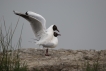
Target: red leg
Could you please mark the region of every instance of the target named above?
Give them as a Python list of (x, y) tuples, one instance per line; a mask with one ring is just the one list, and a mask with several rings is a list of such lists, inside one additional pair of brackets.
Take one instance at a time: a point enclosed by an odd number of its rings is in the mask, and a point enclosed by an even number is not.
[(48, 52), (48, 48), (47, 47), (45, 56), (49, 56)]

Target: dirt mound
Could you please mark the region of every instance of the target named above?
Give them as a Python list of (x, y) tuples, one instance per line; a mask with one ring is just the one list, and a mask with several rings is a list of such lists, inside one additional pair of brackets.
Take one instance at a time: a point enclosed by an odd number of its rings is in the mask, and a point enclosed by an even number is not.
[(27, 61), (26, 62), (30, 71), (36, 71), (37, 69), (43, 71), (81, 71), (82, 69), (82, 67), (84, 67), (85, 62), (90, 61), (88, 62), (92, 65), (97, 59), (101, 65), (102, 64), (105, 62), (106, 62), (106, 50), (97, 51), (95, 50), (78, 50), (64, 49), (60, 49), (56, 50), (52, 49), (49, 49), (49, 52), (50, 56), (45, 56), (45, 50), (43, 49), (39, 49), (30, 48), (26, 49), (22, 49), (20, 50), (20, 54), (21, 62)]

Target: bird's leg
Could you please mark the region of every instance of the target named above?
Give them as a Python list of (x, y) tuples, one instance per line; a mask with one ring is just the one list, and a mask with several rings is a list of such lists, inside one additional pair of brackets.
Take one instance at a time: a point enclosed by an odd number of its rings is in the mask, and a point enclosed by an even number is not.
[(47, 47), (45, 56), (49, 56), (48, 52), (48, 48)]

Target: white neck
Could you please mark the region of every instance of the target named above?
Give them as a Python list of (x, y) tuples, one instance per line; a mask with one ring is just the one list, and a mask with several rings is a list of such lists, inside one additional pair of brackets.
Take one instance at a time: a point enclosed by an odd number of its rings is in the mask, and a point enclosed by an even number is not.
[(51, 25), (47, 30), (48, 31), (52, 31), (53, 33), (53, 26), (55, 25)]

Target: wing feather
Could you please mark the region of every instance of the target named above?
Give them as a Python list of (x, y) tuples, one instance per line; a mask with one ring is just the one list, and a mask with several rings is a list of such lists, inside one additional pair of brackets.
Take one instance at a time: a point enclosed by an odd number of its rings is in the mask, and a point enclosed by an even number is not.
[(46, 29), (46, 21), (44, 17), (39, 14), (36, 13), (31, 11), (27, 11), (26, 13), (30, 16), (36, 19), (40, 22), (42, 23), (44, 29)]
[[(43, 19), (41, 17), (42, 20), (40, 22), (40, 16), (36, 16), (35, 18), (35, 14), (33, 17), (30, 13), (30, 15), (25, 15), (27, 14), (20, 13), (16, 11), (13, 11), (15, 14), (20, 16), (24, 18), (28, 21), (29, 21), (33, 31), (35, 35), (38, 40), (44, 35), (45, 35), (45, 32), (46, 30), (43, 24), (45, 23), (42, 23)], [(29, 13), (28, 12), (28, 14), (29, 14)], [(36, 17), (37, 17), (37, 18), (36, 19)], [(39, 17), (39, 18), (38, 19), (38, 17)]]

